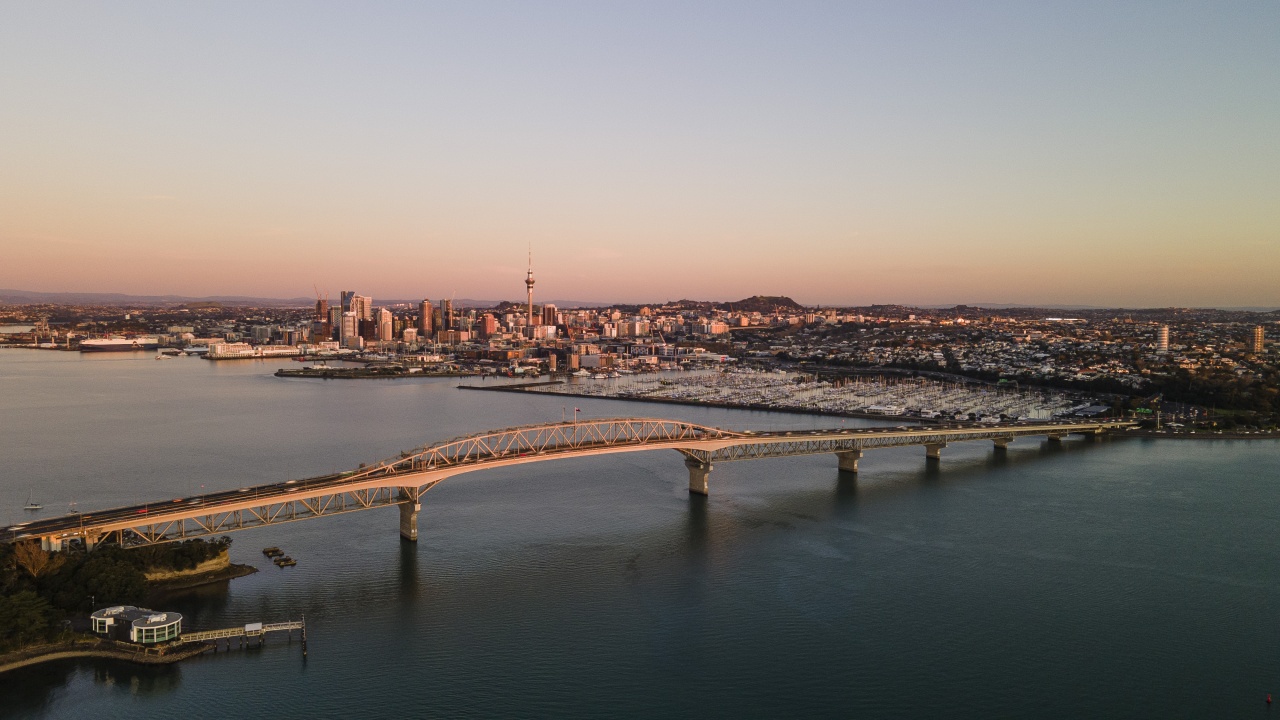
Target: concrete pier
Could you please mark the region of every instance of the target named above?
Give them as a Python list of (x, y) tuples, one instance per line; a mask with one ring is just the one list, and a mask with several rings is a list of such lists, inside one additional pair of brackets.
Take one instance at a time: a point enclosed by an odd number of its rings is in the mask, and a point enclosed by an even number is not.
[(859, 449), (836, 453), (838, 460), (838, 468), (840, 472), (845, 472), (854, 474), (858, 473), (858, 463), (863, 455), (863, 451)]
[(399, 504), (400, 516), (400, 536), (406, 540), (416, 542), (418, 538), (418, 514), (421, 509), (421, 505), (417, 500), (409, 499)]
[(930, 461), (940, 461), (940, 456), (941, 450), (948, 446), (946, 443), (938, 443), (934, 444), (925, 444), (926, 454), (926, 459)]
[(1006, 451), (1009, 444), (1015, 439), (1011, 437), (1004, 437), (1002, 438), (994, 438), (993, 441), (995, 451), (1000, 452)]
[(1064, 435), (1058, 434), (1047, 434), (1047, 441), (1055, 443), (1060, 443), (1063, 441)]
[(709, 495), (708, 482), (709, 475), (714, 466), (708, 463), (703, 463), (693, 458), (686, 458), (685, 464), (689, 471), (689, 493), (696, 494), (705, 496)]

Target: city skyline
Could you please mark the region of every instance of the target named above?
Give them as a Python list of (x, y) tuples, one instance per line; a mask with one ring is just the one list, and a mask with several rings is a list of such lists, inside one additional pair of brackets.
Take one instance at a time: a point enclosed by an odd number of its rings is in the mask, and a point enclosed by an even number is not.
[(1280, 148), (1270, 124), (1280, 113), (1280, 92), (1264, 71), (1280, 63), (1280, 9), (1261, 3), (1164, 6), (909, 3), (893, 6), (672, 4), (622, 9), (579, 4), (345, 8), (337, 5), (240, 6), (238, 11), (133, 4), (76, 8), (14, 6), (0, 29), (1, 131), (12, 140), (0, 153), (0, 287), (48, 292), (306, 297), (313, 288), (357, 287), (377, 298), (464, 297), (519, 300), (528, 244), (533, 243), (539, 292), (549, 298), (618, 303), (788, 295), (807, 305), (998, 304), (1142, 307), (1278, 307), (1279, 218), (1271, 205), (1280, 187)]

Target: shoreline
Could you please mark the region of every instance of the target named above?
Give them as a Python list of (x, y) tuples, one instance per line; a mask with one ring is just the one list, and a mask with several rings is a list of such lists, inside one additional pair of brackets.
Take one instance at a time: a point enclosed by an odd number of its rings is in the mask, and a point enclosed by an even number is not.
[(381, 372), (376, 369), (364, 368), (295, 369), (282, 368), (273, 373), (276, 377), (289, 378), (350, 379), (395, 379), (418, 378), (461, 377), (471, 377), (480, 375), (474, 372), (455, 372), (433, 373), (401, 371), (389, 371)]
[(1123, 433), (1125, 437), (1153, 439), (1188, 440), (1280, 440), (1280, 432), (1260, 432), (1246, 433), (1221, 431), (1172, 432), (1148, 430), (1134, 430)]
[(203, 642), (189, 642), (158, 652), (150, 651), (134, 645), (106, 639), (78, 639), (30, 647), (0, 655), (0, 674), (21, 668), (44, 663), (68, 659), (97, 658), (117, 660), (144, 665), (163, 665), (176, 663), (203, 654), (213, 647)]
[[(104, 638), (81, 636), (71, 640), (27, 647), (0, 655), (0, 674), (23, 667), (66, 659), (95, 658), (116, 660), (144, 665), (162, 665), (176, 663), (212, 650), (213, 646), (203, 642), (190, 642), (166, 648), (162, 651)], [(232, 563), (226, 567), (193, 575), (166, 580), (148, 581), (148, 598), (153, 599), (168, 594), (250, 575), (260, 571), (256, 566)]]
[(166, 593), (198, 587), (208, 584), (247, 576), (259, 572), (259, 568), (251, 565), (230, 563), (227, 566), (210, 571), (168, 579), (148, 581), (148, 594)]

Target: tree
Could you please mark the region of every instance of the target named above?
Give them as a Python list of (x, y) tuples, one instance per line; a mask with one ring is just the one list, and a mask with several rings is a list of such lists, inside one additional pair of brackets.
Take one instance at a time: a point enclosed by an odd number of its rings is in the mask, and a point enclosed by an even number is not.
[(51, 638), (56, 628), (56, 619), (49, 603), (34, 592), (28, 590), (0, 597), (0, 651), (20, 647), (24, 644)]
[(47, 571), (55, 571), (62, 563), (64, 557), (44, 551), (35, 540), (17, 544), (14, 549), (15, 562), (29, 574), (34, 579), (38, 578)]

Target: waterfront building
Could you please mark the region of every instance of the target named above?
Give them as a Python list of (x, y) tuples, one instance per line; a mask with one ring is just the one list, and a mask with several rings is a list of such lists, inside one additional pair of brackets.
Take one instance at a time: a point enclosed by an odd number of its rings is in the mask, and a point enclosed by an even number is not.
[(95, 611), (91, 615), (92, 631), (96, 634), (142, 644), (153, 644), (177, 639), (181, 633), (182, 614), (174, 612), (160, 612), (133, 606), (114, 606)]

